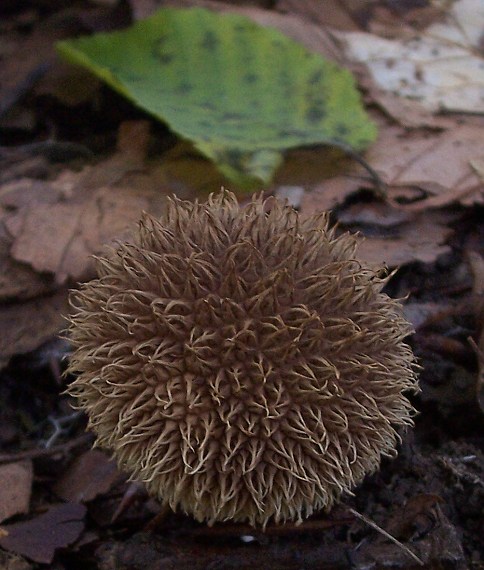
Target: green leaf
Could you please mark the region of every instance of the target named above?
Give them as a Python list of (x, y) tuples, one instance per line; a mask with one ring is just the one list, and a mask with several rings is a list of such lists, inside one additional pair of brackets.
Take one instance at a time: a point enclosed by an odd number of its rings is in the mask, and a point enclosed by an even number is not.
[(135, 104), (168, 124), (174, 132), (191, 141), (201, 153), (213, 160), (220, 170), (236, 184), (248, 188), (270, 182), (287, 149), (305, 145), (342, 143), (360, 151), (376, 138), (376, 128), (366, 115), (352, 76), (349, 72), (311, 52), (274, 29), (261, 27), (245, 17), (232, 14), (219, 14), (200, 8), (184, 9), (165, 8), (126, 30), (59, 42), (57, 46), (60, 53), (72, 62), (86, 67)]

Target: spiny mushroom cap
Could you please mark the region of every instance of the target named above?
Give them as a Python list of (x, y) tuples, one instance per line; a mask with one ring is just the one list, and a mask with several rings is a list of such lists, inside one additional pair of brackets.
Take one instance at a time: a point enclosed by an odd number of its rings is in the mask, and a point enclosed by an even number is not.
[(355, 260), (356, 238), (346, 235), (336, 238), (325, 214), (303, 219), (290, 207), (275, 200), (270, 206), (257, 197), (243, 210), (230, 192), (211, 196), (205, 204), (171, 201), (161, 221), (145, 215), (131, 244), (126, 242), (98, 261), (99, 278), (85, 285), (71, 298), (75, 310), (70, 331), (74, 350), (69, 371), (79, 375), (69, 389), (89, 415), (89, 426), (97, 434), (98, 444), (112, 450), (120, 465), (146, 484), (149, 491), (174, 508), (179, 507), (201, 521), (235, 520), (264, 525), (271, 519), (277, 522), (302, 518), (330, 505), (378, 467), (382, 456), (393, 455), (399, 438), (395, 428), (412, 423), (412, 408), (404, 392), (417, 389), (413, 354), (403, 340), (410, 331), (399, 304), (381, 292), (384, 282), (374, 271)]

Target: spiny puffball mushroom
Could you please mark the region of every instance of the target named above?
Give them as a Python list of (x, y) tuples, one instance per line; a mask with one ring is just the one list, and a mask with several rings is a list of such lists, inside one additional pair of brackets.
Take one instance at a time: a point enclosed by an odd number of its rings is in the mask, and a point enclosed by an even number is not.
[(414, 356), (403, 340), (412, 330), (403, 317), (400, 304), (381, 292), (385, 282), (376, 272), (355, 259), (356, 238), (346, 234), (336, 238), (325, 213), (304, 219), (286, 203), (255, 197), (247, 207), (241, 209), (234, 195), (224, 190), (201, 204), (172, 199), (160, 221), (145, 214), (131, 243), (122, 243), (98, 261), (99, 278), (82, 286), (71, 298), (75, 309), (69, 332), (74, 349), (69, 371), (77, 375), (69, 390), (89, 416), (89, 426), (97, 435), (98, 444), (111, 450), (118, 463), (164, 503), (211, 523), (230, 519), (259, 525), (303, 518), (332, 504), (379, 467), (382, 456), (394, 456), (399, 437), (396, 427), (412, 424), (413, 409), (405, 393), (417, 390)]

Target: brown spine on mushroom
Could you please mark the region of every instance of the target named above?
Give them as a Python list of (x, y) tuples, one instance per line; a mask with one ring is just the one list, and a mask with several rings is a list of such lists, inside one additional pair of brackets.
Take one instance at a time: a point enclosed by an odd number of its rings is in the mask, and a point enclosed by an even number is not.
[(121, 466), (164, 503), (211, 523), (229, 519), (264, 525), (269, 521), (301, 520), (317, 510), (326, 509), (379, 467), (382, 456), (393, 456), (399, 439), (396, 429), (412, 423), (413, 409), (405, 393), (417, 390), (414, 356), (403, 340), (412, 330), (402, 316), (401, 305), (381, 292), (384, 282), (374, 271), (355, 260), (356, 238), (346, 234), (336, 238), (325, 213), (304, 220), (289, 206), (274, 200), (269, 211), (261, 197), (242, 210), (233, 194), (223, 191), (202, 204), (172, 200), (160, 221), (144, 215), (132, 243), (123, 243), (98, 261), (99, 277), (71, 295), (75, 311), (71, 321), (70, 335), (74, 349), (69, 371), (77, 376), (69, 390), (89, 416), (89, 427), (97, 434), (98, 444), (111, 450)]

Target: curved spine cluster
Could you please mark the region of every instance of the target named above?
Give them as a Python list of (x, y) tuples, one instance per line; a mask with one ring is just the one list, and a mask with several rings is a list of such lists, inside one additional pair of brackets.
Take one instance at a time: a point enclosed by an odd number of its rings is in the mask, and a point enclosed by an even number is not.
[(69, 371), (77, 375), (69, 390), (89, 416), (89, 427), (97, 434), (98, 444), (111, 450), (122, 467), (147, 485), (149, 491), (174, 509), (179, 507), (201, 521), (233, 520), (265, 525), (269, 521), (298, 520), (332, 504), (379, 467), (382, 456), (394, 456), (399, 426), (410, 425), (413, 409), (405, 393), (417, 390), (414, 358), (404, 339), (412, 330), (402, 316), (400, 304), (381, 292), (385, 280), (355, 259), (356, 238), (346, 234), (336, 238), (325, 214), (303, 219), (291, 207), (276, 200), (269, 202), (256, 198), (243, 210), (231, 193), (223, 192), (200, 204), (171, 200), (161, 221), (145, 215), (132, 242), (124, 243), (98, 260), (99, 278), (82, 286), (71, 298), (75, 311), (71, 321), (70, 335), (74, 349)]

